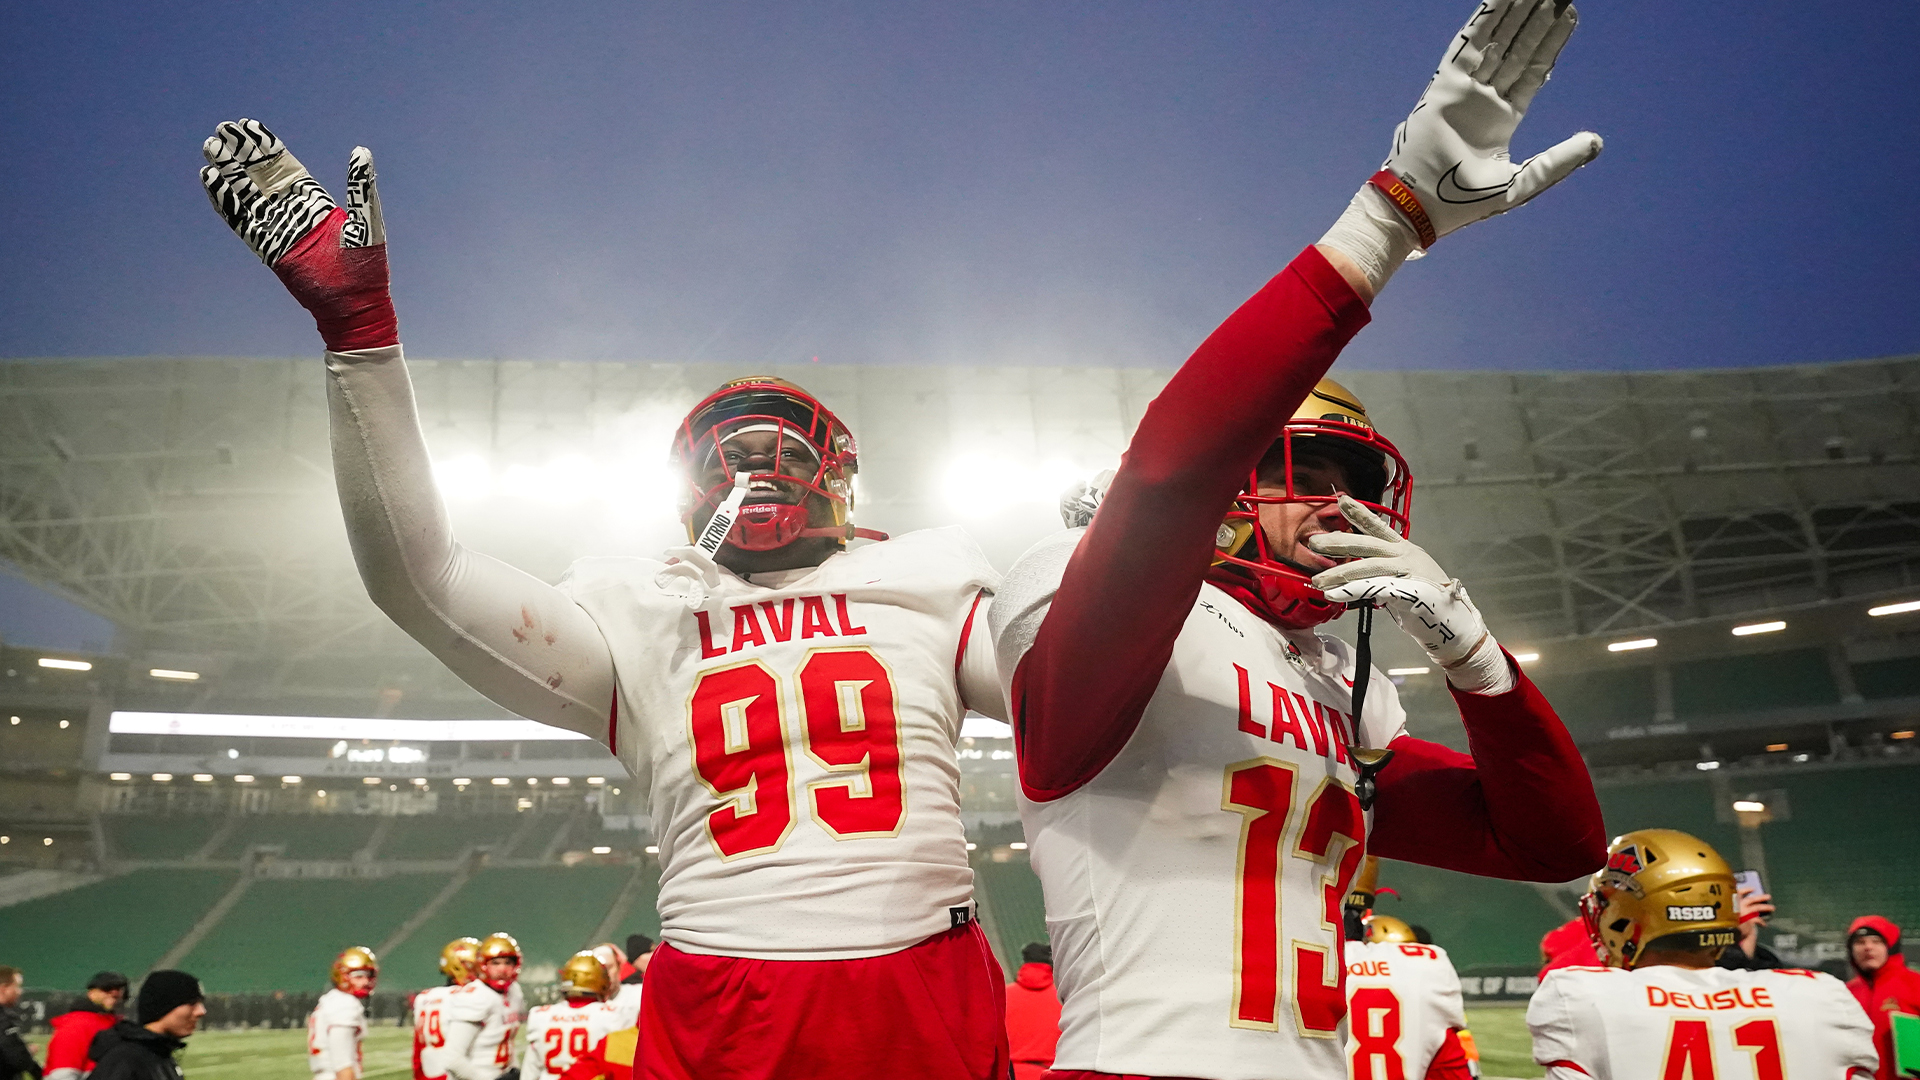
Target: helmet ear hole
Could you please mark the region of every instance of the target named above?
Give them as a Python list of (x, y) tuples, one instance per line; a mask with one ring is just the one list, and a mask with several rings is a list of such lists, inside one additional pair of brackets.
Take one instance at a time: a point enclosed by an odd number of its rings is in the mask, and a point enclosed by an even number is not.
[(1631, 925), (1631, 921), (1625, 918), (1621, 918), (1614, 921), (1609, 927), (1610, 931), (1616, 933), (1624, 933)]

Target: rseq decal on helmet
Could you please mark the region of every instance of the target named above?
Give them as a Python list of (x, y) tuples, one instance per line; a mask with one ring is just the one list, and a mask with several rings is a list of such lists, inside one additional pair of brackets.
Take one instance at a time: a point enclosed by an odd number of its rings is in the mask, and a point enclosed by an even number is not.
[(773, 377), (748, 377), (725, 384), (694, 407), (676, 432), (670, 458), (685, 480), (680, 511), (692, 541), (736, 486), (736, 475), (745, 472), (748, 482), (723, 543), (749, 552), (779, 549), (803, 537), (822, 536), (846, 540), (857, 536), (884, 539), (884, 535), (852, 528), (853, 481), (859, 465), (852, 432), (820, 401), (795, 384)]
[[(1404, 458), (1393, 444), (1374, 429), (1364, 406), (1354, 394), (1333, 380), (1323, 378), (1283, 427), (1282, 432), (1250, 474), (1216, 534), (1214, 565), (1238, 567), (1250, 573), (1273, 618), (1287, 627), (1306, 628), (1338, 618), (1346, 605), (1329, 602), (1310, 582), (1313, 573), (1278, 554), (1260, 523), (1261, 507), (1280, 504), (1335, 505), (1341, 489), (1364, 504), (1404, 537), (1410, 532), (1412, 477)], [(1343, 480), (1320, 489), (1301, 482), (1302, 470), (1333, 468)]]

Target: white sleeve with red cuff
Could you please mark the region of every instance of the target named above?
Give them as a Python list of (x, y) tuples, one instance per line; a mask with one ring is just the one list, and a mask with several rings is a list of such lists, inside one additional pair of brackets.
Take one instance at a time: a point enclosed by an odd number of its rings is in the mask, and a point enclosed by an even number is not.
[(500, 561), (458, 545), (437, 489), (400, 346), (326, 354), (335, 479), (355, 558), (371, 598), (391, 619), (469, 685), (517, 715), (605, 740), (616, 685), (611, 655), (595, 621), (559, 589)]

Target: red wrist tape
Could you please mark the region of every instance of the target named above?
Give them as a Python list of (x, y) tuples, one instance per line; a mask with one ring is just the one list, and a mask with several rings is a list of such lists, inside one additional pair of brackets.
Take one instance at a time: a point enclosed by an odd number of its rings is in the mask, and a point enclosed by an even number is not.
[(1383, 193), (1400, 211), (1414, 229), (1423, 250), (1430, 247), (1438, 239), (1431, 220), (1413, 191), (1390, 170), (1382, 169), (1368, 179), (1368, 183)]
[(348, 214), (338, 208), (291, 248), (273, 268), (294, 298), (312, 314), (327, 350), (336, 352), (385, 347), (398, 344), (397, 319), (390, 296), (386, 245), (343, 249), (338, 242)]

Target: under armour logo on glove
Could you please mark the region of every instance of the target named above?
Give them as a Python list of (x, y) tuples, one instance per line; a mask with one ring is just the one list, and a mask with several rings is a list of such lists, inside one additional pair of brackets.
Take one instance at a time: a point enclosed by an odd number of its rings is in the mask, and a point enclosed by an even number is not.
[(216, 211), (228, 225), (282, 280), (296, 300), (313, 314), (327, 348), (339, 351), (384, 347), (398, 343), (397, 324), (390, 299), (384, 228), (370, 150), (356, 146), (349, 156), (347, 209), (343, 210), (276, 136), (259, 121), (244, 119), (220, 123), (202, 148), (208, 165), (200, 170), (201, 181)]

